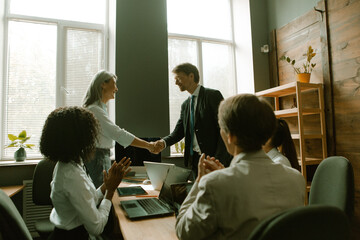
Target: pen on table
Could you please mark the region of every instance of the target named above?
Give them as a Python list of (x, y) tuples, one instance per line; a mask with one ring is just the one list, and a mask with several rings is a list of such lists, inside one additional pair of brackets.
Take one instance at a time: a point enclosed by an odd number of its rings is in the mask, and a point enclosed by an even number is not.
[(135, 197), (157, 197), (157, 195), (138, 195)]

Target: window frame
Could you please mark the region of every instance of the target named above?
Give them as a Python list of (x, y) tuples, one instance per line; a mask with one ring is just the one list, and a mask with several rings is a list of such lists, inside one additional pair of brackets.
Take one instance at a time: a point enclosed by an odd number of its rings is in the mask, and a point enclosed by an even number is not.
[[(4, 146), (6, 141), (7, 135), (5, 131), (5, 122), (7, 118), (7, 108), (6, 103), (7, 93), (6, 89), (8, 84), (8, 69), (9, 57), (8, 53), (9, 45), (9, 21), (31, 22), (41, 24), (54, 24), (57, 28), (56, 64), (56, 74), (55, 78), (56, 83), (55, 96), (55, 108), (62, 106), (65, 101), (62, 92), (65, 81), (66, 62), (66, 39), (67, 29), (90, 30), (98, 31), (102, 33), (103, 47), (103, 69), (109, 69), (109, 27), (110, 15), (109, 6), (114, 4), (113, 0), (106, 0), (105, 4), (106, 18), (104, 24), (80, 22), (60, 19), (56, 19), (32, 16), (16, 14), (10, 13), (10, 0), (5, 0), (4, 11), (0, 15), (3, 16), (3, 22), (0, 22), (3, 26), (3, 46), (0, 46), (3, 53), (3, 57), (1, 67), (2, 77), (0, 89), (1, 94), (0, 115), (1, 122), (0, 127), (0, 161), (13, 160), (13, 156), (4, 156)], [(40, 152), (39, 155), (33, 157), (29, 157), (26, 159), (42, 159)]]
[[(197, 60), (198, 60), (197, 64), (199, 72), (200, 78), (199, 84), (203, 85), (203, 64), (202, 43), (208, 43), (226, 45), (231, 48), (231, 60), (233, 64), (233, 73), (234, 78), (235, 94), (238, 93), (238, 80), (237, 82), (238, 76), (237, 72), (236, 51), (236, 46), (234, 28), (233, 7), (232, 0), (229, 0), (230, 8), (231, 35), (231, 40), (206, 37), (184, 34), (180, 34), (168, 32), (168, 39), (184, 40), (195, 41), (197, 48)], [(176, 157), (183, 156), (183, 153), (178, 153), (173, 151), (174, 146), (170, 146), (170, 157)], [(170, 112), (171, 110), (169, 109), (169, 120), (170, 118)], [(171, 107), (171, 104), (169, 104), (169, 108)], [(173, 84), (170, 81), (169, 84)], [(170, 131), (174, 131), (171, 128)]]

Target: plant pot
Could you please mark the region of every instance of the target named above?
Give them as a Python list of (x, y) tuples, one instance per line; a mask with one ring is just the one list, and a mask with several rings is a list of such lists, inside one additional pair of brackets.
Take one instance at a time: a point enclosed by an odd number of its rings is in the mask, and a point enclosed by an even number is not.
[(22, 148), (20, 148), (16, 151), (15, 151), (14, 155), (14, 159), (19, 162), (22, 161), (24, 161), (26, 158), (26, 153), (25, 149), (21, 147)]
[(311, 73), (299, 73), (301, 74), (297, 74), (297, 81), (305, 83), (309, 83), (310, 81), (310, 79)]

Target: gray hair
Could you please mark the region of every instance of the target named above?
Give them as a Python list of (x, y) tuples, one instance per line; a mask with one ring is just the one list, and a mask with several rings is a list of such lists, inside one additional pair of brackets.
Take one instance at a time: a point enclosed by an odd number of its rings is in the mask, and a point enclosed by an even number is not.
[(95, 74), (88, 88), (85, 96), (83, 100), (83, 107), (87, 107), (95, 102), (100, 101), (102, 98), (102, 89), (101, 85), (105, 82), (106, 83), (108, 83), (113, 77), (116, 81), (117, 77), (116, 75), (104, 70), (101, 70)]

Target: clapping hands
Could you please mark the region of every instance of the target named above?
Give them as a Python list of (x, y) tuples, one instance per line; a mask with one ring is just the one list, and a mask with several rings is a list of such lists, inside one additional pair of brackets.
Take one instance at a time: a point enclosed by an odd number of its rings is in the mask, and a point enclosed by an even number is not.
[(119, 185), (122, 179), (131, 169), (130, 167), (129, 167), (131, 163), (130, 158), (123, 157), (125, 158), (121, 159), (118, 163), (114, 162), (107, 173), (105, 170), (103, 171), (104, 177), (104, 183), (105, 187), (108, 192), (114, 192)]
[(197, 181), (199, 182), (202, 176), (203, 176), (213, 171), (218, 170), (225, 168), (221, 162), (213, 157), (207, 156), (205, 159), (205, 155), (204, 153), (200, 156), (198, 166), (198, 176), (196, 180)]

